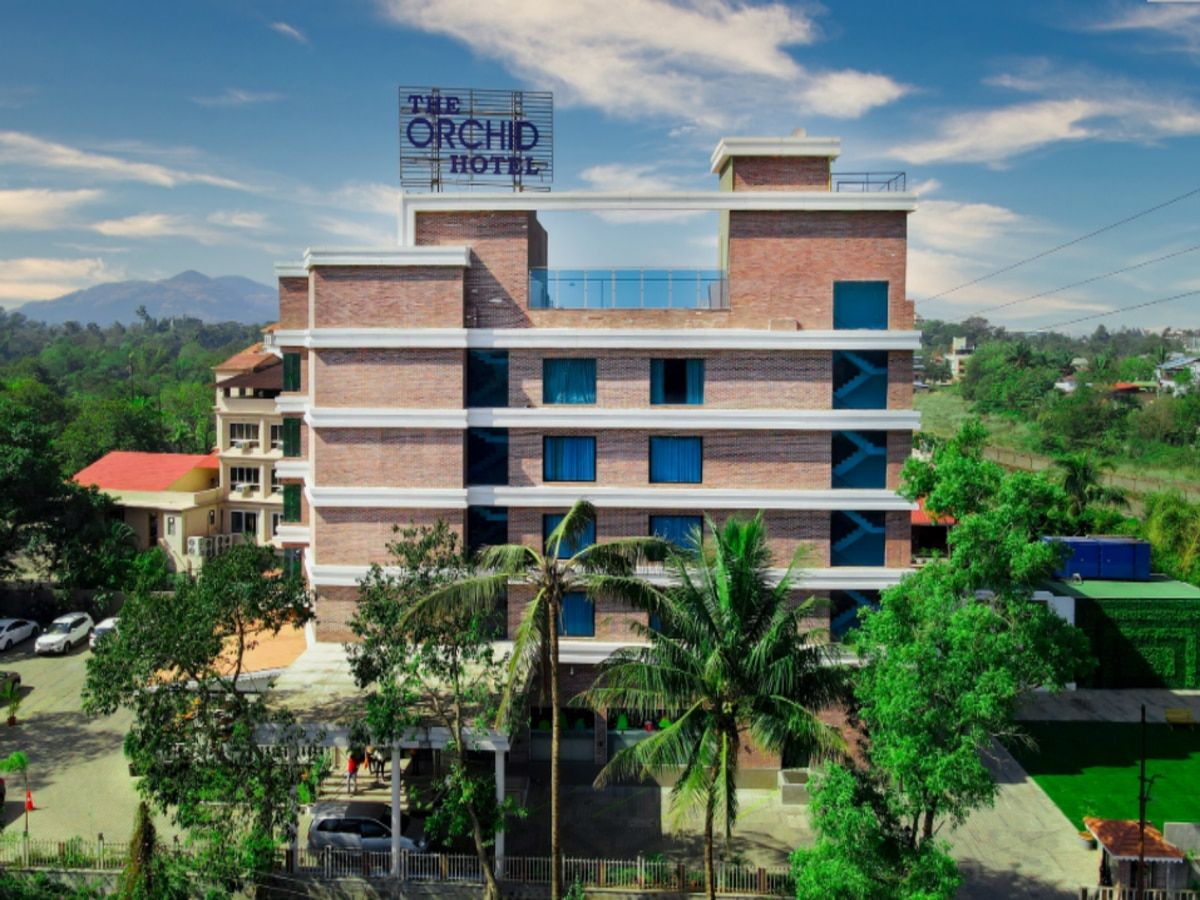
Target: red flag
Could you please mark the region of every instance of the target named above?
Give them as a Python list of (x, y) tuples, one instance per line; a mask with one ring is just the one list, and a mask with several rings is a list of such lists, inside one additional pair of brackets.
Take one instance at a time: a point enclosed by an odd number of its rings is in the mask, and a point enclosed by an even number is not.
[(27, 788), (25, 796), (25, 812), (34, 811), (35, 808), (31, 792)]

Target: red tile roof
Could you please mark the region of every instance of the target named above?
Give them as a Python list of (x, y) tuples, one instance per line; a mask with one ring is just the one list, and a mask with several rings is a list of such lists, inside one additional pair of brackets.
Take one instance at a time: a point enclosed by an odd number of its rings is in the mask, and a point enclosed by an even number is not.
[[(1086, 828), (1097, 840), (1110, 856), (1116, 859), (1139, 859), (1140, 842), (1138, 821), (1129, 820), (1111, 820), (1085, 816), (1084, 823)], [(1183, 853), (1173, 845), (1165, 841), (1164, 836), (1155, 828), (1147, 823), (1145, 830), (1145, 858), (1150, 861), (1160, 861), (1183, 862), (1185, 858)]]
[(214, 371), (252, 371), (267, 362), (276, 359), (275, 355), (264, 350), (262, 342), (258, 342), (232, 356), (214, 367)]
[(165, 490), (192, 470), (197, 468), (219, 470), (219, 460), (213, 455), (156, 453), (125, 451), (113, 451), (75, 474), (73, 480), (84, 485), (93, 485), (102, 490), (153, 491)]
[(918, 509), (912, 511), (911, 516), (911, 525), (924, 526), (936, 525), (947, 526), (956, 524), (954, 517), (947, 515), (934, 516), (926, 510), (925, 498), (918, 498)]

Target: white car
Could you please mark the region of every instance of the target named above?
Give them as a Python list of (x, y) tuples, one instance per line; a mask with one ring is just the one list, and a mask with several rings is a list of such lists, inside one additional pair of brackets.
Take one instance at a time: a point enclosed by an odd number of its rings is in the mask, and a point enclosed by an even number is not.
[(103, 620), (95, 626), (89, 638), (89, 647), (94, 649), (98, 641), (107, 635), (116, 632), (118, 625), (119, 617), (110, 617)]
[[(384, 804), (366, 802), (348, 803), (331, 802), (316, 805), (308, 834), (308, 849), (317, 853), (327, 848), (357, 852), (391, 852), (390, 807)], [(402, 834), (400, 838), (400, 850), (412, 853), (424, 852), (427, 843), (422, 839), (416, 840)], [(405, 826), (413, 824), (413, 820), (405, 815)]]
[(18, 643), (38, 634), (39, 628), (35, 622), (21, 619), (0, 619), (0, 651), (6, 650)]
[(37, 638), (35, 645), (35, 653), (41, 654), (52, 653), (67, 653), (74, 647), (86, 641), (93, 627), (93, 621), (87, 613), (77, 612), (61, 616), (55, 619), (42, 635)]

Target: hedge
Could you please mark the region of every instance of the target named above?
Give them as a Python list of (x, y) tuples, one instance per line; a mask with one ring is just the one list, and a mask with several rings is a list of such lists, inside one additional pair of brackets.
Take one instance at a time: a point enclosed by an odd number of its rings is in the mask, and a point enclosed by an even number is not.
[(1081, 686), (1101, 688), (1153, 688), (1200, 689), (1200, 599), (1143, 600), (1076, 598), (1076, 623), (1087, 635), (1099, 666), (1081, 682)]

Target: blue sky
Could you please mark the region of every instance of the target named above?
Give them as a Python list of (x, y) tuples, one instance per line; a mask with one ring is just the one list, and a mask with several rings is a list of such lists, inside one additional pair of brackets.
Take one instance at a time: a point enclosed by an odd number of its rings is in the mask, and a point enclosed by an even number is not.
[[(840, 170), (906, 170), (923, 203), (911, 221), (910, 296), (927, 297), (1200, 186), (1200, 3), (1101, 2), (895, 3), (852, 0), (822, 6), (724, 0), (350, 0), (232, 0), (94, 3), (43, 0), (6, 4), (0, 39), (0, 305), (10, 307), (110, 279), (167, 277), (186, 268), (272, 281), (272, 261), (297, 259), (306, 246), (385, 245), (394, 241), (397, 181), (397, 84), (544, 88), (556, 92), (555, 189), (713, 188), (707, 158), (724, 134), (786, 134), (798, 127), (844, 139)], [(918, 307), (930, 316), (956, 318), (1200, 244), (1200, 193), (1092, 240)], [(560, 265), (708, 265), (715, 261), (714, 217), (607, 218), (582, 213), (551, 218), (551, 262)], [(1038, 327), (1200, 288), (1200, 248), (1122, 275), (1008, 307), (989, 316), (1014, 328)], [(1200, 296), (1078, 325), (1200, 326)]]

